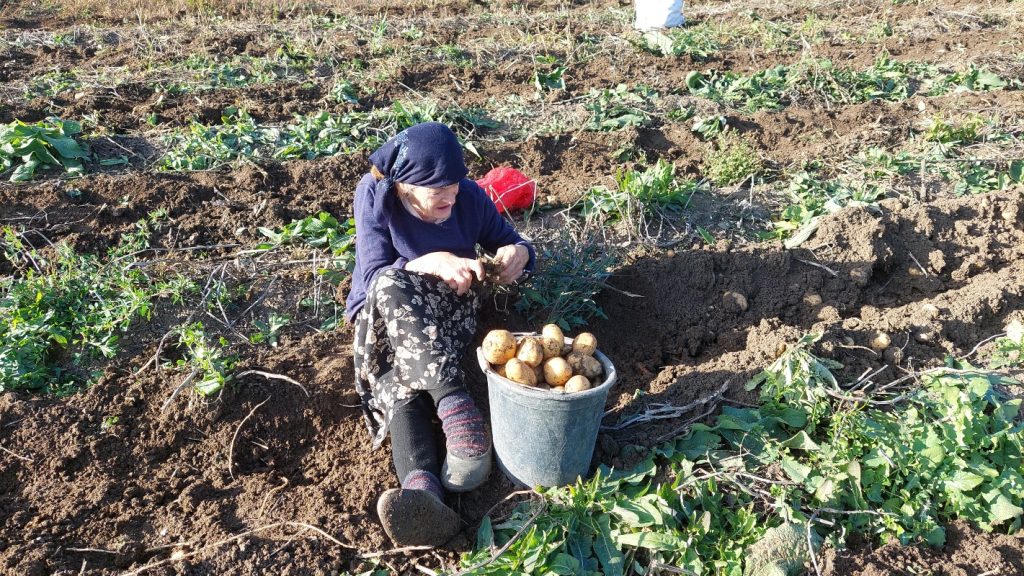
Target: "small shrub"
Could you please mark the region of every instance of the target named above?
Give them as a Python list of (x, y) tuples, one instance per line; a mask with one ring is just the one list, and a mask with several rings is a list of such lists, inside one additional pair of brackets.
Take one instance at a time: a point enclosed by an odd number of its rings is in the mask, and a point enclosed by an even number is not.
[(739, 183), (762, 172), (764, 167), (761, 159), (754, 147), (741, 137), (720, 137), (717, 149), (709, 149), (704, 159), (703, 166), (703, 172), (711, 180), (721, 186), (727, 186)]

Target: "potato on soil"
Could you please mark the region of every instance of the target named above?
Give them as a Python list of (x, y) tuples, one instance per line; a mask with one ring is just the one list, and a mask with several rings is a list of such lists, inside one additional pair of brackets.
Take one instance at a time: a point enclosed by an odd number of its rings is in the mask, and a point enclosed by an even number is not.
[(504, 364), (516, 355), (516, 344), (513, 335), (508, 330), (491, 330), (485, 337), (482, 344), (482, 347), (485, 359), (492, 364)]
[(569, 379), (564, 386), (564, 391), (567, 393), (580, 392), (591, 388), (591, 383), (585, 376), (577, 375)]
[(517, 358), (532, 367), (536, 367), (542, 363), (544, 359), (544, 352), (542, 344), (537, 338), (530, 336), (525, 336), (519, 344), (516, 354)]
[(728, 291), (723, 294), (722, 298), (725, 309), (732, 312), (744, 312), (747, 310), (749, 305), (746, 297), (741, 293), (733, 291)]
[(879, 352), (883, 351), (890, 345), (891, 341), (890, 337), (884, 332), (879, 331), (873, 334), (870, 342), (870, 346), (874, 351)]
[(587, 332), (582, 332), (573, 339), (572, 348), (573, 352), (579, 352), (587, 356), (592, 356), (597, 348), (597, 341), (595, 336), (591, 333)]
[(593, 380), (598, 378), (602, 375), (603, 367), (600, 361), (591, 356), (584, 356), (582, 367), (581, 374), (589, 379)]
[(527, 386), (534, 386), (537, 384), (534, 369), (524, 362), (516, 358), (509, 360), (505, 366), (506, 374), (508, 379)]
[(563, 386), (572, 376), (572, 370), (565, 358), (557, 357), (546, 360), (543, 366), (545, 380), (551, 387)]

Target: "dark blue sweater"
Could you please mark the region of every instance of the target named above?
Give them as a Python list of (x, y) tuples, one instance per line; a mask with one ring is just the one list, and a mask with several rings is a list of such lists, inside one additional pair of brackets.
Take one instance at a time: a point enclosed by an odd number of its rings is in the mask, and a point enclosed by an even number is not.
[(350, 323), (366, 301), (366, 291), (381, 270), (388, 268), (402, 268), (410, 261), (432, 252), (449, 252), (463, 258), (476, 258), (476, 248), (478, 244), (486, 251), (493, 254), (500, 247), (512, 244), (525, 244), (531, 257), (525, 270), (532, 271), (535, 263), (535, 251), (498, 212), (492, 201), (472, 179), (462, 179), (450, 217), (440, 224), (428, 223), (411, 214), (400, 201), (395, 203), (390, 222), (385, 225), (376, 222), (372, 214), (372, 194), (374, 178), (368, 173), (361, 179), (355, 191), (354, 206), (356, 229), (356, 259), (351, 288), (346, 301), (346, 315)]

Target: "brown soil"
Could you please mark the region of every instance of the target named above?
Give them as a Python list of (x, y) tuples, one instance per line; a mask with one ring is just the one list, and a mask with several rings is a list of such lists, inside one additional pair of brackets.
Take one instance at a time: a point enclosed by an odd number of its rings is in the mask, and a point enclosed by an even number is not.
[[(396, 485), (388, 448), (371, 451), (352, 387), (351, 336), (348, 327), (324, 333), (298, 320), (284, 332), (278, 347), (242, 345), (239, 368), (288, 375), (306, 388), (252, 374), (229, 386), (219, 398), (204, 400), (185, 392), (162, 410), (185, 374), (148, 365), (165, 331), (185, 314), (164, 302), (151, 323), (140, 322), (95, 386), (63, 400), (5, 392), (0, 402), (0, 574), (117, 574), (166, 560), (153, 574), (335, 574), (358, 564), (357, 554), (390, 549), (373, 509), (378, 494)], [(724, 385), (726, 401), (749, 401), (741, 386), (785, 346), (810, 330), (824, 333), (816, 352), (843, 362), (846, 379), (880, 367), (879, 381), (940, 362), (945, 354), (964, 354), (1024, 309), (1024, 196), (1021, 189), (958, 200), (937, 187), (922, 201), (887, 199), (878, 212), (849, 208), (825, 219), (816, 235), (795, 250), (743, 241), (737, 229), (763, 220), (771, 200), (744, 189), (699, 193), (690, 205), (686, 224), (724, 232), (715, 246), (687, 240), (667, 248), (633, 251), (598, 302), (610, 318), (590, 326), (620, 372), (604, 424), (611, 426), (659, 402), (681, 406), (708, 397)], [(323, 210), (341, 217), (350, 213), (352, 188), (366, 167), (366, 154), (199, 173), (147, 172), (152, 154), (140, 153), (131, 166), (73, 181), (46, 178), (24, 186), (0, 185), (0, 223), (28, 226), (54, 242), (64, 240), (80, 251), (102, 252), (154, 209), (168, 209), (168, 221), (153, 237), (153, 246), (168, 250), (206, 247), (200, 260), (182, 260), (168, 252), (169, 265), (194, 273), (224, 259), (232, 273), (252, 284), (247, 303), (269, 284), (250, 261), (229, 257), (260, 240), (257, 227), (276, 227)], [(287, 122), (293, 113), (324, 109), (325, 77), (161, 99), (148, 84), (130, 82), (28, 101), (20, 96), (23, 84), (40, 73), (77, 66), (132, 65), (143, 43), (122, 27), (124, 42), (104, 41), (107, 50), (0, 44), (0, 122), (98, 113), (115, 133), (145, 133), (141, 118), (156, 112), (162, 127), (216, 121), (225, 105), (245, 105), (260, 122)], [(394, 76), (366, 82), (376, 91), (366, 107), (385, 106), (415, 90), (470, 106), (513, 93), (532, 99), (533, 56), (522, 49), (520, 32), (478, 24), (486, 10), (474, 2), (389, 3), (387, 13), (397, 27), (406, 17), (424, 30), (420, 56), (393, 68)], [(777, 167), (790, 167), (812, 158), (845, 158), (868, 145), (897, 146), (930, 115), (975, 110), (1018, 118), (1024, 110), (1017, 91), (930, 97), (923, 113), (916, 102), (874, 102), (828, 110), (795, 105), (778, 112), (745, 114), (692, 98), (701, 113), (721, 113)], [(666, 158), (687, 176), (698, 176), (707, 146), (683, 124), (657, 123), (649, 127), (608, 133), (580, 131), (518, 139), (483, 138), (478, 145), (484, 159), (469, 159), (475, 176), (498, 164), (513, 164), (538, 179), (545, 208), (570, 206), (592, 184), (605, 183), (621, 164), (614, 152), (631, 146), (647, 159)], [(1015, 40), (1020, 22), (995, 27), (967, 14), (978, 6), (858, 2), (824, 6), (817, 17), (843, 19), (863, 28), (882, 17), (915, 41), (861, 43), (835, 36), (815, 45), (815, 55), (856, 67), (869, 65), (882, 47), (896, 56), (958, 67)], [(1022, 574), (1020, 538), (980, 533), (954, 523), (945, 549), (858, 546), (824, 556), (826, 574)], [(565, 96), (552, 96), (547, 113), (556, 118), (571, 106), (570, 97), (623, 82), (673, 91), (691, 69), (728, 68), (748, 72), (798, 60), (800, 51), (734, 50), (703, 62), (659, 58), (633, 50), (622, 56), (604, 45), (594, 55), (578, 54)], [(382, 558), (393, 572), (455, 563), (456, 555), (471, 548), (477, 522), (515, 488), (498, 472), (479, 490), (449, 500), (466, 523), (464, 532), (440, 552)], [(670, 419), (603, 433), (593, 462), (627, 467), (638, 453), (627, 445), (651, 446), (682, 432)], [(276, 47), (264, 33), (246, 30), (176, 38), (189, 51), (260, 56)], [(455, 68), (438, 62), (432, 49), (445, 42), (477, 45), (501, 65)], [(63, 29), (74, 21), (31, 12), (19, 17), (0, 11), (7, 34)], [(295, 303), (309, 281), (293, 269), (273, 270), (283, 280), (266, 302)], [(338, 59), (368, 58), (371, 74), (394, 63), (351, 38), (333, 48)], [(484, 311), (483, 327), (528, 327), (526, 319), (491, 307)], [(770, 4), (761, 16), (798, 23), (810, 14), (806, 9)], [(875, 331), (887, 331), (894, 344), (880, 355), (865, 347)], [(609, 33), (602, 22), (584, 20), (574, 37)], [(486, 412), (486, 386), (471, 368), (471, 391)], [(352, 2), (350, 16), (376, 18), (381, 7)], [(529, 9), (580, 8), (549, 1), (518, 3)], [(473, 14), (476, 24), (463, 30), (456, 15)], [(738, 307), (728, 292), (743, 294), (747, 305)], [(627, 8), (628, 2), (600, 2), (597, 6)], [(437, 18), (419, 18), (426, 4)], [(555, 217), (530, 224), (554, 226)]]

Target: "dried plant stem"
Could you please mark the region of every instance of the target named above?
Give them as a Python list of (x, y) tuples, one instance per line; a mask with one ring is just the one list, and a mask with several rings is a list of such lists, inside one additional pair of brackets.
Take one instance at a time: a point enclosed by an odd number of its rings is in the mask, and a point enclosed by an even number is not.
[(319, 528), (306, 523), (290, 521), (281, 521), (256, 528), (212, 543), (190, 552), (148, 564), (142, 567), (122, 575), (123, 576), (134, 576), (161, 566), (187, 559), (230, 543), (238, 541), (254, 534), (284, 526), (312, 530), (338, 546), (348, 549), (355, 549), (355, 547), (340, 541)]
[(240, 423), (233, 435), (229, 446), (228, 463), (228, 471), (230, 476), (234, 481), (233, 468), (233, 449), (239, 433), (247, 420), (253, 416), (257, 409), (269, 401), (271, 397), (269, 395), (268, 398), (262, 402), (256, 405)]

